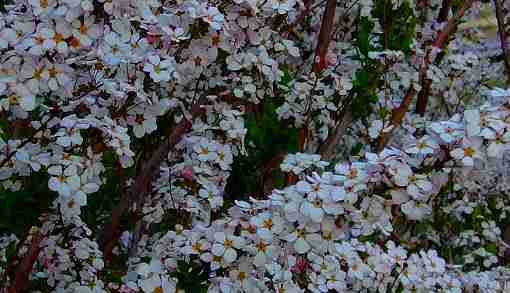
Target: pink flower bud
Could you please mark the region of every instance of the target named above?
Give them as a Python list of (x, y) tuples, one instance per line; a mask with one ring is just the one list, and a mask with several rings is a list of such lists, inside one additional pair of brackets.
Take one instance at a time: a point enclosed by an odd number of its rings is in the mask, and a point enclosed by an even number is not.
[(193, 170), (191, 166), (187, 166), (181, 171), (181, 175), (184, 179), (189, 180), (193, 180), (194, 178)]

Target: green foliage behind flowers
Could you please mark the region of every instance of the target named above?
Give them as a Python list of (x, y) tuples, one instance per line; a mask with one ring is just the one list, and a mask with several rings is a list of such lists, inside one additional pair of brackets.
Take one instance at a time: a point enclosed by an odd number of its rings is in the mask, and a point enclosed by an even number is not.
[(251, 195), (263, 193), (263, 184), (268, 182), (260, 182), (260, 180), (269, 180), (276, 179), (276, 186), (282, 186), (283, 182), (283, 175), (279, 170), (278, 166), (268, 174), (263, 174), (265, 165), (272, 159), (276, 157), (281, 157), (287, 153), (297, 152), (298, 146), (298, 130), (290, 126), (287, 122), (279, 120), (276, 113), (277, 101), (267, 98), (261, 105), (257, 105), (258, 110), (250, 113), (246, 114), (246, 126), (248, 131), (245, 141), (247, 152), (247, 156), (241, 156), (237, 157), (233, 165), (233, 170), (226, 190), (227, 196), (238, 197), (239, 194)]

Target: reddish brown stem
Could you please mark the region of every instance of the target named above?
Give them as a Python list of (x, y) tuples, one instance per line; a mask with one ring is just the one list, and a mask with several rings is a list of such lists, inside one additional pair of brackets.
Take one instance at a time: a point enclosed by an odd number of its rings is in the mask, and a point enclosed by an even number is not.
[[(413, 98), (416, 94), (416, 91), (412, 85), (411, 85), (406, 94), (400, 105), (392, 111), (392, 115), (390, 121), (390, 125), (395, 128), (401, 125), (403, 119), (411, 104)], [(392, 130), (388, 132), (383, 132), (379, 137), (378, 143), (377, 147), (380, 152), (385, 146), (387, 142)]]
[(27, 252), (24, 257), (18, 265), (15, 272), (14, 276), (14, 280), (11, 280), (11, 284), (9, 288), (8, 286), (7, 292), (10, 293), (24, 292), (27, 288), (29, 284), (29, 277), (32, 270), (34, 264), (38, 257), (40, 250), (40, 244), (43, 238), (38, 232), (33, 234), (30, 246)]
[[(143, 205), (145, 197), (150, 191), (153, 178), (157, 176), (161, 164), (170, 151), (192, 127), (192, 122), (184, 118), (168, 133), (165, 140), (156, 150), (147, 161), (143, 162), (133, 184), (128, 192), (123, 192), (120, 201), (119, 205), (112, 209), (112, 220), (104, 229), (103, 237), (100, 242), (101, 248), (105, 255), (109, 256), (119, 236), (120, 217), (130, 204), (133, 204), (136, 210), (133, 217), (135, 224), (135, 232), (130, 247), (130, 255), (133, 255), (136, 251), (134, 248), (140, 237), (141, 228), (138, 227), (141, 223), (140, 219), (141, 209)], [(201, 105), (198, 103), (191, 108), (191, 117), (195, 119), (202, 111)]]
[(349, 112), (345, 112), (338, 123), (326, 140), (319, 149), (319, 152), (323, 160), (327, 161), (332, 160), (335, 156), (335, 152), (337, 147), (346, 131), (347, 131), (348, 127), (354, 120), (353, 115)]
[[(151, 182), (157, 175), (161, 162), (163, 162), (170, 151), (192, 127), (192, 122), (184, 118), (177, 126), (173, 128), (165, 140), (157, 149), (147, 161), (143, 163), (140, 173), (138, 174), (132, 187), (129, 193), (131, 203), (133, 203), (136, 209), (135, 222), (135, 229), (131, 241), (129, 251), (129, 256), (134, 256), (136, 253), (136, 246), (140, 238), (142, 230), (141, 211), (146, 196), (151, 190)], [(196, 117), (202, 113), (202, 108), (200, 103), (196, 103), (191, 110), (191, 117)]]
[(121, 196), (119, 204), (112, 209), (111, 216), (111, 221), (109, 225), (105, 226), (104, 234), (100, 237), (102, 237), (99, 242), (100, 247), (103, 252), (103, 257), (106, 264), (110, 263), (112, 257), (112, 253), (115, 246), (116, 241), (114, 241), (120, 237), (118, 228), (120, 225), (120, 220), (123, 211), (127, 208), (129, 204), (128, 199), (128, 195), (125, 189), (124, 171), (122, 167), (119, 162), (117, 169), (117, 175), (119, 176), (121, 184), (120, 189)]
[[(454, 34), (457, 29), (458, 23), (465, 13), (471, 6), (473, 0), (465, 0), (452, 18), (449, 19), (444, 29), (439, 32), (432, 46), (434, 48), (436, 48), (443, 52), (447, 44), (449, 37)], [(431, 59), (431, 49), (429, 49), (423, 61), (420, 71), (420, 80), (422, 87), (418, 95), (416, 106), (416, 113), (420, 114), (421, 116), (425, 116), (429, 95), (430, 97), (432, 82), (427, 78), (427, 73), (429, 66), (433, 61)]]
[(441, 7), (438, 15), (437, 22), (442, 23), (440, 22), (445, 22), (448, 18), (449, 12), (452, 4), (452, 0), (444, 0), (442, 1), (442, 5)]
[[(316, 49), (312, 67), (313, 71), (316, 75), (317, 79), (319, 75), (327, 66), (327, 60), (326, 56), (328, 51), (331, 35), (333, 28), (335, 14), (336, 8), (336, 0), (327, 0), (326, 7), (323, 16)], [(299, 140), (298, 151), (304, 151), (308, 139), (309, 131), (307, 125), (309, 118), (305, 124), (299, 131)], [(287, 182), (292, 184), (296, 179), (290, 175), (291, 180), (286, 180)]]
[(504, 21), (504, 17), (503, 8), (500, 0), (494, 0), (494, 2), (498, 27), (499, 36), (503, 55), (506, 74), (507, 74), (507, 83), (510, 83), (510, 62), (509, 58), (510, 58), (507, 38), (505, 25)]
[(328, 0), (326, 6), (322, 20), (318, 41), (316, 49), (315, 58), (313, 65), (313, 71), (318, 75), (323, 69), (327, 67), (327, 61), (326, 56), (329, 48), (330, 38), (333, 27), (336, 8), (336, 0)]

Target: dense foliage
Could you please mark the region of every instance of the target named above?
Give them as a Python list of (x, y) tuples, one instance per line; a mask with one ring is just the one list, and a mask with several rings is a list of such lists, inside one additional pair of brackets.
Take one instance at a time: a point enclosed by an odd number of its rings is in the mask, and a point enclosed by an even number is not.
[(51, 0), (0, 1), (0, 292), (387, 292), (510, 292), (510, 152), (510, 73), (507, 33), (510, 13), (510, 1), (434, 0)]

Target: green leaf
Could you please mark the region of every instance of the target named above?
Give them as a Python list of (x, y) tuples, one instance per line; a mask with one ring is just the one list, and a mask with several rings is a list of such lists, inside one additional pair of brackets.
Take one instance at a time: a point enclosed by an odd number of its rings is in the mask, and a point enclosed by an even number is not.
[(370, 36), (373, 29), (374, 25), (369, 19), (369, 18), (365, 16), (366, 17), (361, 17), (358, 23), (358, 29), (356, 43), (357, 41), (357, 46), (363, 56), (368, 57), (368, 53), (371, 51), (370, 40)]

